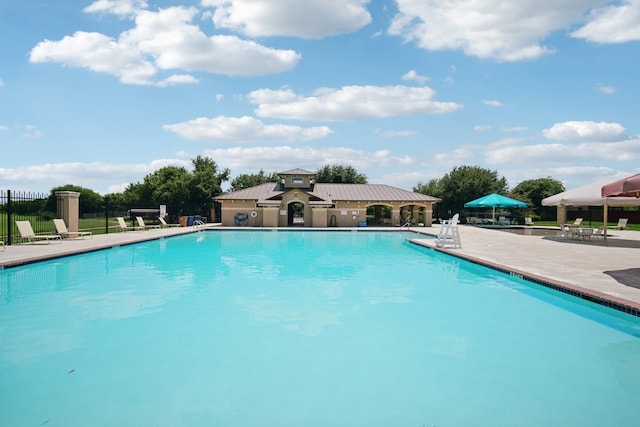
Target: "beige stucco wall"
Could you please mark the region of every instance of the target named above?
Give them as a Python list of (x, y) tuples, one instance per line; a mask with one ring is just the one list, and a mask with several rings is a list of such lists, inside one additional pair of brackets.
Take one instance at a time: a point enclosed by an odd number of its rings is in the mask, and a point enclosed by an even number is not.
[[(254, 200), (233, 200), (231, 201), (225, 201), (221, 206), (221, 221), (223, 225), (230, 226), (235, 226), (235, 213), (245, 213), (249, 215), (247, 223), (247, 226), (261, 226), (260, 209), (256, 209)], [(254, 211), (257, 213), (257, 217), (252, 217), (250, 213)]]
[[(304, 226), (317, 228), (330, 226), (343, 227), (357, 227), (366, 220), (367, 207), (374, 205), (383, 205), (392, 207), (392, 225), (399, 226), (404, 224), (408, 215), (412, 211), (412, 225), (418, 225), (418, 212), (423, 209), (423, 219), (421, 223), (428, 228), (432, 223), (433, 204), (429, 203), (423, 205), (419, 204), (382, 203), (378, 201), (335, 201), (335, 207), (330, 208), (324, 207), (309, 207), (309, 195), (303, 191), (293, 189), (283, 194), (281, 206), (256, 207), (254, 200), (242, 200), (222, 201), (221, 209), (222, 215), (221, 222), (228, 226), (235, 226), (235, 214), (241, 212), (249, 214), (246, 227), (288, 227), (288, 210), (291, 203), (298, 202), (304, 204)], [(255, 211), (255, 217), (250, 215)]]
[(311, 209), (312, 215), (312, 226), (318, 228), (323, 228), (328, 226), (328, 216), (326, 207), (316, 207)]

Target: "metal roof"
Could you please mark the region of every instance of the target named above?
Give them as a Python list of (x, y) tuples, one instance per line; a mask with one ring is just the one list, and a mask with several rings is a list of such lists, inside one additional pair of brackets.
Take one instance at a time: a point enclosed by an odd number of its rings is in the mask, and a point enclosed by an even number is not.
[(442, 199), (382, 184), (340, 184), (320, 183), (313, 185), (311, 189), (284, 189), (280, 183), (268, 183), (254, 187), (222, 195), (215, 198), (217, 200), (255, 200), (261, 203), (265, 203), (280, 196), (286, 191), (304, 191), (314, 198), (310, 203), (315, 204), (328, 204), (338, 201), (355, 201), (408, 202), (412, 201), (437, 203)]
[(261, 185), (225, 194), (215, 197), (216, 200), (254, 200), (267, 199), (283, 193), (283, 190), (278, 190), (282, 187), (280, 183), (269, 182)]

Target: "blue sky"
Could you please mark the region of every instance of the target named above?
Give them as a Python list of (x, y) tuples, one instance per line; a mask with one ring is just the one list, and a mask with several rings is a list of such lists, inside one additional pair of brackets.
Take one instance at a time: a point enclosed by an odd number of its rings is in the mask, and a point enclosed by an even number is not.
[(554, 1), (446, 0), (157, 0), (31, 0), (26, 2), (0, 1), (0, 189), (47, 191), (58, 185), (76, 184), (104, 194), (119, 191), (165, 165), (182, 165), (189, 168), (196, 155), (209, 156), (234, 176), (244, 173), (271, 172), (300, 167), (313, 171), (326, 164), (348, 164), (367, 175), (370, 183), (385, 183), (410, 190), (418, 183), (441, 177), (455, 166), (470, 165), (495, 170), (513, 186), (526, 179), (554, 177), (571, 189), (604, 177), (619, 178), (640, 172), (640, 125), (637, 114), (640, 95), (640, 0), (623, 1), (565, 0)]

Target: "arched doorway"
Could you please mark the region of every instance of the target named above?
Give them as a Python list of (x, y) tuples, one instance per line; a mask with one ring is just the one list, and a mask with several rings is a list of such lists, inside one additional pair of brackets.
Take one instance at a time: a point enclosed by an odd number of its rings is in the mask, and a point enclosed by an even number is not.
[(304, 220), (304, 204), (300, 202), (293, 202), (288, 205), (288, 226), (304, 226), (305, 221)]

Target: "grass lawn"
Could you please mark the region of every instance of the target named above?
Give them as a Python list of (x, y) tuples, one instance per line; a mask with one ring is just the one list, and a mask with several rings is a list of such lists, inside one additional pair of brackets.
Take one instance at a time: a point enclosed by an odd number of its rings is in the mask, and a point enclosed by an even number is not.
[[(43, 220), (35, 216), (32, 217), (20, 215), (21, 216), (14, 216), (14, 220), (29, 220), (33, 228), (36, 233), (56, 233), (55, 227), (52, 220)], [(89, 231), (95, 235), (104, 234), (107, 226), (105, 218), (83, 219), (81, 218), (78, 225), (79, 231)], [(7, 217), (6, 213), (0, 213), (0, 239), (6, 242), (7, 230)], [(118, 225), (116, 217), (109, 217), (108, 220), (109, 233), (115, 232)], [(15, 222), (12, 226), (12, 236), (16, 239), (19, 235)]]

